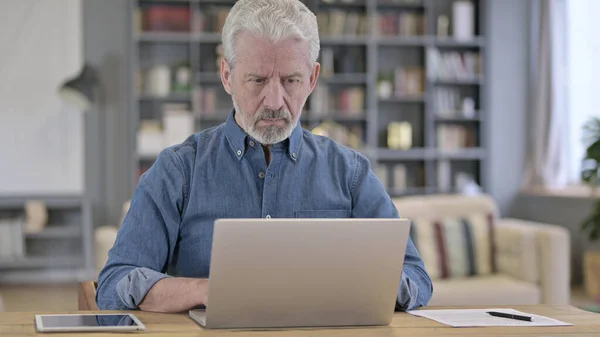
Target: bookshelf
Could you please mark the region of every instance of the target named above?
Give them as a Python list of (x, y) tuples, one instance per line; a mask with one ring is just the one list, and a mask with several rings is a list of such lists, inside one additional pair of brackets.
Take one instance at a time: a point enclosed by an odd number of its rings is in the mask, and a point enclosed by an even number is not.
[[(91, 277), (95, 267), (93, 262), (92, 245), (92, 222), (91, 205), (87, 198), (79, 195), (28, 195), (26, 196), (0, 196), (0, 247), (0, 282), (15, 283), (41, 283), (51, 281), (70, 281), (81, 280)], [(38, 231), (30, 231), (25, 228), (25, 211), (26, 203), (33, 200), (41, 202), (45, 205), (47, 217), (44, 227)]]
[[(324, 133), (364, 153), (372, 161), (373, 167), (393, 198), (407, 195), (457, 192), (457, 176), (473, 179), (485, 192), (487, 188), (486, 164), (488, 149), (485, 139), (487, 126), (485, 59), (486, 37), (483, 19), (485, 0), (472, 0), (472, 35), (468, 38), (459, 38), (464, 25), (459, 25), (455, 0), (305, 0), (306, 5), (318, 16), (321, 44), (320, 62), (322, 66), (321, 76), (317, 87), (307, 102), (300, 121), (304, 127), (316, 133)], [(164, 116), (177, 111), (188, 111), (186, 123), (194, 126), (184, 131), (193, 132), (223, 123), (231, 107), (231, 100), (222, 87), (218, 73), (220, 30), (228, 10), (235, 0), (129, 0), (132, 19), (132, 72), (136, 85), (131, 102), (132, 114), (138, 123), (132, 131), (139, 135), (135, 159), (138, 169), (138, 176), (152, 164), (161, 145), (158, 140), (167, 123)], [(160, 27), (168, 23), (151, 20), (160, 8), (183, 20), (173, 27)], [(171, 79), (169, 84), (147, 86), (160, 77)], [(139, 150), (140, 141), (155, 145), (154, 149)], [(174, 125), (187, 125), (182, 119)]]

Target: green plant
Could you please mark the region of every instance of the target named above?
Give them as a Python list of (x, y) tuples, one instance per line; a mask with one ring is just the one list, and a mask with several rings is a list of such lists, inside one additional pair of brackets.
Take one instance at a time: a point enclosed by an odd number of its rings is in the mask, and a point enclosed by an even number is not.
[[(589, 185), (594, 189), (595, 189), (599, 182), (600, 164), (600, 118), (592, 118), (583, 126), (584, 135), (583, 140), (587, 146), (582, 165), (581, 176), (582, 181)], [(590, 215), (582, 223), (581, 228), (583, 231), (588, 233), (588, 238), (592, 241), (600, 240), (600, 199), (596, 201), (596, 202)]]

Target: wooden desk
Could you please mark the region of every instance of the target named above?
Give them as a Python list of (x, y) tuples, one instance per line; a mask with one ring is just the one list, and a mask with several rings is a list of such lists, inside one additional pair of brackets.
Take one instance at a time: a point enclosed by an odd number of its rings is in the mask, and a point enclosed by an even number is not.
[[(147, 327), (147, 331), (138, 333), (150, 336), (172, 336), (177, 337), (206, 336), (239, 337), (243, 336), (260, 337), (264, 336), (299, 337), (311, 336), (334, 337), (340, 337), (435, 336), (580, 336), (600, 337), (600, 315), (580, 310), (570, 306), (510, 306), (518, 310), (550, 317), (574, 324), (574, 326), (562, 327), (498, 327), (476, 328), (451, 328), (428, 319), (417, 317), (404, 313), (396, 314), (390, 326), (380, 327), (337, 328), (321, 329), (284, 329), (250, 330), (204, 330), (184, 314), (163, 314), (139, 312), (134, 312)], [(0, 313), (0, 336), (27, 336), (36, 335), (34, 321), (34, 313)], [(123, 334), (105, 333), (95, 333), (89, 335), (97, 337), (132, 336), (132, 333)], [(79, 333), (75, 334), (53, 334), (38, 334), (50, 337), (69, 337), (84, 335)]]

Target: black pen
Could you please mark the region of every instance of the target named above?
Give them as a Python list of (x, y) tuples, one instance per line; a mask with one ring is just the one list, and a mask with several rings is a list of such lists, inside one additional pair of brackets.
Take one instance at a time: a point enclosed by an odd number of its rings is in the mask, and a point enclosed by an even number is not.
[(492, 316), (499, 317), (507, 318), (512, 319), (524, 321), (532, 321), (533, 319), (532, 317), (524, 316), (520, 315), (510, 314), (499, 312), (489, 311), (488, 314)]

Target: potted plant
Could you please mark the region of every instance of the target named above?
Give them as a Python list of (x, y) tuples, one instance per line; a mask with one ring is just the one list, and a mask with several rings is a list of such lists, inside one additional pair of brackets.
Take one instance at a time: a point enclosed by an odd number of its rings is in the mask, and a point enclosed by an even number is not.
[[(596, 189), (600, 180), (600, 118), (591, 118), (584, 126), (584, 141), (587, 146), (583, 160), (581, 174), (581, 180), (592, 188), (592, 196), (595, 195)], [(589, 296), (600, 300), (600, 251), (588, 249), (585, 253), (584, 258), (584, 275), (585, 289)], [(600, 238), (600, 199), (597, 199), (593, 207), (591, 212), (581, 225), (581, 228), (588, 238), (589, 242), (597, 242)]]

